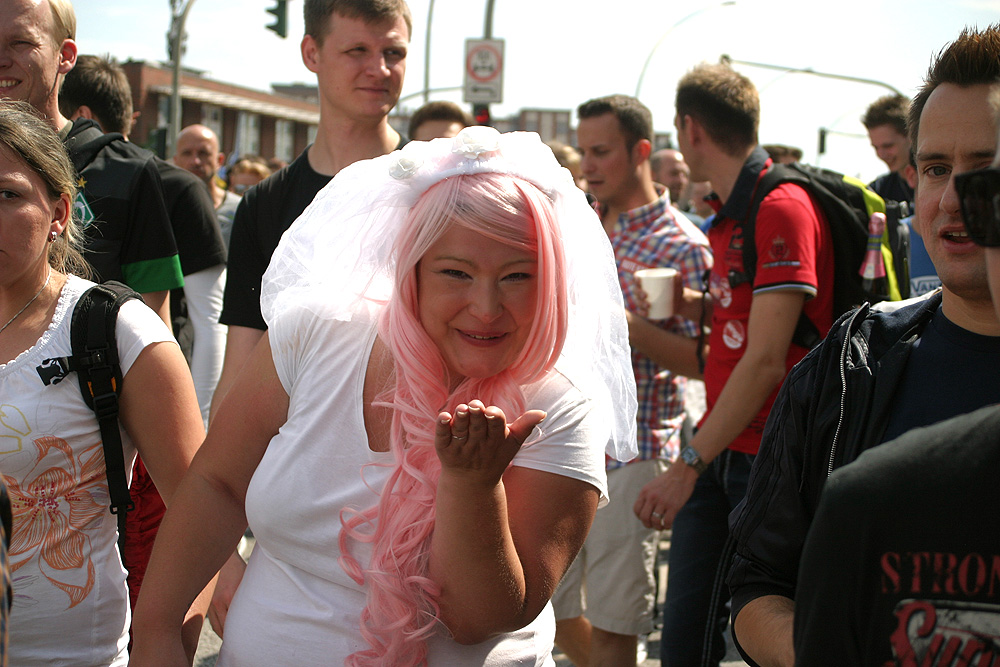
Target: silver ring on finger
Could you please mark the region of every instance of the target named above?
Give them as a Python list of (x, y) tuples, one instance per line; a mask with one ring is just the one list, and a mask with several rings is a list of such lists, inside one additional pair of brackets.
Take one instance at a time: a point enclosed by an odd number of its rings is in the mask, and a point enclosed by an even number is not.
[(455, 440), (464, 440), (468, 438), (468, 434), (464, 434), (462, 435), (452, 435), (452, 439)]
[(655, 512), (651, 512), (651, 517), (658, 520), (662, 523), (662, 519), (664, 518), (664, 515), (658, 512), (653, 511)]

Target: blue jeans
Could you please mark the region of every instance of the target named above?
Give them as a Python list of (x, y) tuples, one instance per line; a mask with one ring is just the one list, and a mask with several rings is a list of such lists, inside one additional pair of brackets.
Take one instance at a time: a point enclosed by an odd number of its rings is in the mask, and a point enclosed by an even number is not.
[(709, 469), (697, 480), (692, 496), (676, 516), (673, 526), (670, 547), (668, 577), (661, 644), (661, 664), (665, 667), (699, 667), (703, 665), (718, 666), (725, 653), (725, 632), (728, 622), (730, 593), (724, 581), (731, 562), (731, 554), (724, 556), (729, 535), (728, 522), (729, 514), (744, 497), (754, 456), (727, 450), (710, 463)]

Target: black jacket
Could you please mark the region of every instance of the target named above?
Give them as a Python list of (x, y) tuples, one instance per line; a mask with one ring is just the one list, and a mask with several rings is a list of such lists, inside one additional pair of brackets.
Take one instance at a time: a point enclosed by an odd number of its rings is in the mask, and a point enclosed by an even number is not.
[(887, 425), (891, 404), (912, 347), (941, 303), (941, 293), (937, 292), (925, 298), (908, 301), (888, 313), (865, 306), (843, 316), (832, 328), (827, 338), (790, 372), (780, 391), (765, 427), (762, 443), (751, 474), (746, 497), (729, 518), (735, 553), (728, 581), (732, 592), (733, 617), (753, 598), (774, 594), (794, 599), (799, 561), (805, 537), (819, 502), (819, 496), (830, 473), (881, 442)]

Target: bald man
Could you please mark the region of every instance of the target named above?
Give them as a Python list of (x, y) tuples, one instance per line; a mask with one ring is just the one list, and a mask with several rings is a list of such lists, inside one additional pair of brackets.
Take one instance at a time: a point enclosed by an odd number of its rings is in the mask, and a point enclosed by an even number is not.
[(219, 186), (217, 172), (224, 162), (225, 156), (220, 150), (219, 139), (212, 129), (203, 125), (195, 124), (186, 127), (179, 133), (173, 163), (190, 172), (205, 182), (212, 197), (223, 239), (228, 252), (233, 220), (240, 197), (234, 193), (230, 192)]
[(686, 210), (687, 202), (683, 200), (690, 178), (690, 169), (684, 160), (684, 156), (677, 150), (668, 148), (656, 151), (650, 157), (650, 163), (655, 181), (667, 187), (670, 194), (671, 203), (682, 210)]

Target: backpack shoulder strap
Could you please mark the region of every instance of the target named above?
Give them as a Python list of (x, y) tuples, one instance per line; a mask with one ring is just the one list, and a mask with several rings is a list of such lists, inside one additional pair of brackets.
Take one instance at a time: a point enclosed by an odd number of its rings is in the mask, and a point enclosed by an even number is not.
[(117, 314), (122, 304), (131, 299), (142, 299), (137, 293), (121, 283), (109, 281), (90, 288), (82, 295), (73, 312), (71, 323), (72, 356), (66, 360), (67, 371), (76, 371), (84, 400), (95, 413), (101, 433), (110, 498), (110, 510), (118, 519), (120, 553), (124, 553), (123, 548), (126, 513), (134, 508), (128, 487), (118, 416), (122, 377), (116, 339)]
[[(775, 162), (761, 177), (757, 184), (747, 215), (747, 219), (742, 222), (743, 238), (742, 250), (743, 268), (742, 274), (730, 273), (730, 285), (748, 283), (752, 286), (756, 273), (757, 249), (755, 238), (755, 223), (760, 208), (765, 197), (780, 185), (790, 182), (796, 183), (809, 191), (811, 181), (808, 176), (792, 166)], [(791, 342), (809, 350), (819, 343), (823, 337), (803, 310), (800, 314)], [(734, 277), (740, 282), (732, 283)]]
[(745, 219), (737, 222), (742, 234), (742, 257), (743, 269), (741, 273), (730, 269), (729, 278), (731, 287), (748, 282), (752, 287), (756, 272), (757, 252), (755, 237), (756, 217), (764, 198), (772, 191), (783, 183), (791, 181), (802, 183), (808, 180), (805, 176), (781, 163), (773, 163), (757, 182), (751, 202)]

